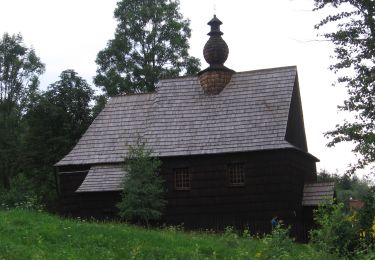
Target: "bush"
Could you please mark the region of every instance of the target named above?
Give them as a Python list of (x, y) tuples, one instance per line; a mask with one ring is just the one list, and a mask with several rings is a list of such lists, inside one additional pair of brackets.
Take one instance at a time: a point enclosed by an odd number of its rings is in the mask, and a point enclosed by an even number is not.
[(352, 255), (355, 250), (359, 249), (360, 245), (360, 235), (358, 223), (354, 219), (344, 212), (344, 203), (332, 204), (327, 203), (320, 206), (315, 212), (314, 219), (318, 225), (318, 229), (312, 230), (310, 234), (311, 236), (311, 241), (318, 249), (323, 251), (337, 254), (343, 257), (348, 257)]
[(281, 223), (273, 229), (271, 234), (265, 235), (265, 237), (261, 240), (261, 244), (262, 248), (255, 254), (255, 259), (291, 259), (291, 251), (294, 245), (293, 240), (289, 237), (289, 233), (290, 229), (284, 227)]
[(366, 248), (374, 244), (375, 240), (375, 200), (374, 198), (375, 194), (374, 190), (371, 190), (363, 199), (364, 203), (364, 207), (359, 210), (357, 219), (361, 234), (361, 238), (362, 246)]
[(123, 184), (122, 200), (117, 205), (121, 217), (129, 221), (136, 222), (140, 222), (144, 224), (148, 227), (150, 221), (156, 220), (160, 219), (164, 207), (166, 203), (164, 196), (165, 191), (163, 185), (163, 181), (158, 174), (158, 171), (161, 164), (160, 160), (151, 157), (151, 150), (146, 149), (145, 145), (138, 140), (136, 146), (129, 146), (129, 154), (125, 161), (125, 167), (127, 174), (124, 179)]
[(34, 209), (39, 210), (43, 208), (40, 197), (34, 192), (34, 189), (30, 181), (22, 175), (18, 175), (11, 180), (11, 188), (8, 190), (0, 189), (0, 209), (20, 208), (29, 209)]

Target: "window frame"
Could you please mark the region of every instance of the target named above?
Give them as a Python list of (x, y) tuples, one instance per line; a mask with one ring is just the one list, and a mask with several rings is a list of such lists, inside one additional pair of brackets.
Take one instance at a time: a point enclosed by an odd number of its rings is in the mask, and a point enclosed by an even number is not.
[(226, 169), (227, 176), (228, 180), (228, 185), (231, 187), (242, 187), (246, 185), (246, 180), (245, 167), (244, 163), (240, 163), (236, 162), (234, 163), (228, 163)]
[(183, 167), (179, 168), (175, 168), (173, 169), (174, 181), (174, 186), (175, 190), (182, 191), (187, 191), (191, 190), (191, 175), (190, 171), (188, 167)]

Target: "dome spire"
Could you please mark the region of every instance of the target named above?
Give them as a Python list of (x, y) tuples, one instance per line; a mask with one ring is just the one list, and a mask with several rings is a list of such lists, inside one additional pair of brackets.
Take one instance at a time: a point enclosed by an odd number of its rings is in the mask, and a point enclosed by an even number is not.
[(202, 71), (198, 73), (200, 83), (205, 93), (209, 95), (219, 94), (229, 82), (234, 71), (229, 69), (224, 66), (224, 64), (227, 59), (229, 53), (229, 49), (226, 43), (222, 38), (223, 32), (220, 31), (220, 25), (223, 23), (215, 16), (207, 23), (212, 28), (208, 34), (210, 37), (204, 47), (203, 52), (205, 59), (209, 65), (209, 67)]
[(220, 36), (224, 34), (220, 31), (220, 25), (222, 25), (222, 23), (216, 16), (215, 14), (214, 16), (207, 24), (211, 26), (211, 30), (207, 35), (211, 36), (214, 35), (220, 35)]

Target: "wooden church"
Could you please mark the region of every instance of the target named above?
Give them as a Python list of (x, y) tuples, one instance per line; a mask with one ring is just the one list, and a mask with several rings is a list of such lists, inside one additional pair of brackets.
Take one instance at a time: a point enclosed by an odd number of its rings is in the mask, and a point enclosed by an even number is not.
[(204, 48), (204, 57), (210, 66), (195, 76), (160, 80), (154, 93), (146, 94), (122, 95), (111, 98), (72, 151), (56, 164), (59, 189), (63, 212), (75, 216), (114, 216), (116, 212), (115, 203), (120, 199), (121, 183), (126, 173), (122, 166), (130, 145), (135, 145), (138, 135), (162, 162), (161, 176), (165, 179), (168, 203), (162, 220), (169, 224), (182, 224), (194, 228), (221, 228), (229, 225), (233, 226), (247, 225), (268, 227), (273, 216), (277, 215), (287, 223), (312, 223), (311, 210), (326, 196), (333, 197), (333, 186), (329, 184), (317, 184), (316, 163), (318, 159), (309, 153), (307, 149), (297, 71), (296, 66), (237, 72), (223, 66), (229, 52), (220, 30), (221, 21), (215, 17), (208, 23), (211, 27), (210, 37)]

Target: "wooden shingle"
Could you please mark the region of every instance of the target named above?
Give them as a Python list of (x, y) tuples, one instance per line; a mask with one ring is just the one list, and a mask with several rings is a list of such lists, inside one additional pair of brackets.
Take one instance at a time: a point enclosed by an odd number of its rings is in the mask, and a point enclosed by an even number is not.
[(295, 66), (235, 73), (229, 83), (220, 94), (208, 96), (204, 94), (197, 77), (185, 77), (160, 81), (154, 94), (126, 95), (111, 98), (106, 106), (98, 116), (71, 152), (62, 159), (56, 166), (88, 164), (117, 163), (122, 162), (128, 151), (128, 146), (134, 144), (138, 136), (142, 137), (148, 147), (153, 151), (154, 155), (159, 157), (227, 153), (275, 149), (296, 148), (285, 139), (288, 117), (293, 90), (297, 85), (297, 71)]
[(92, 166), (83, 182), (77, 190), (76, 192), (91, 192), (114, 191), (118, 191), (123, 190), (121, 186), (123, 179), (126, 174), (125, 170), (123, 169), (121, 165), (100, 165), (98, 166)]
[(305, 184), (303, 193), (302, 206), (317, 206), (322, 203), (328, 201), (328, 202), (332, 202), (334, 198), (335, 194), (335, 186), (333, 182), (330, 182), (326, 183), (315, 183)]

